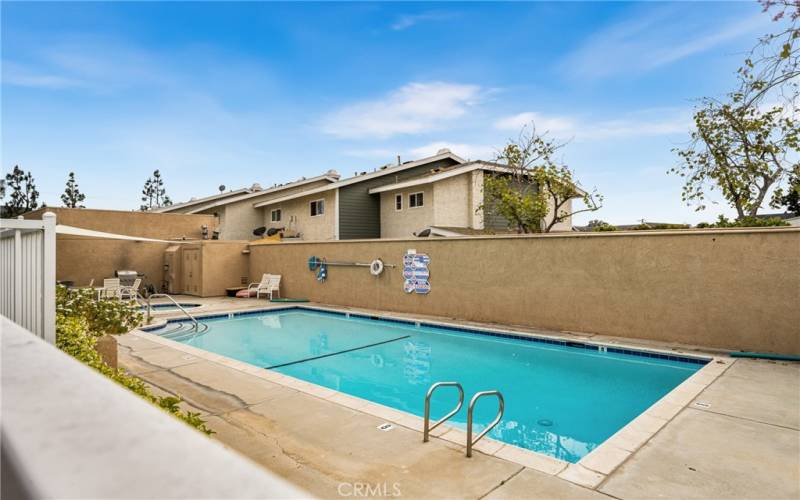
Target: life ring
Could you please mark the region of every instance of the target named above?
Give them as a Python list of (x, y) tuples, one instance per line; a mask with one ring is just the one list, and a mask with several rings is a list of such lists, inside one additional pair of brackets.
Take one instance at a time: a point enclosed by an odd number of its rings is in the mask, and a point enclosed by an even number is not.
[(384, 264), (383, 263), (380, 259), (376, 259), (371, 262), (370, 267), (370, 273), (375, 276), (379, 275), (383, 272), (384, 268)]

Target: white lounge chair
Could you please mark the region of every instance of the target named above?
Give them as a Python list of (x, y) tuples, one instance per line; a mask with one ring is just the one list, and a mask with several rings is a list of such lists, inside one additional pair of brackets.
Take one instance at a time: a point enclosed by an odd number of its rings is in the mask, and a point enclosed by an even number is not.
[(126, 298), (131, 300), (135, 300), (139, 288), (141, 284), (142, 280), (141, 278), (136, 278), (131, 286), (122, 286), (120, 289), (120, 299)]
[(269, 294), (269, 299), (272, 300), (273, 299), (273, 295), (277, 295), (277, 297), (280, 297), (280, 289), (281, 275), (270, 275), (270, 279), (266, 288), (260, 288), (257, 292), (257, 298), (260, 298), (260, 293)]
[(264, 273), (262, 277), (261, 281), (257, 283), (251, 283), (248, 287), (248, 295), (252, 297), (252, 292), (256, 291), (256, 297), (259, 298), (262, 293), (269, 296), (271, 301), (274, 292), (279, 295), (279, 291), (281, 276), (279, 275), (272, 275)]
[(266, 288), (269, 283), (271, 274), (263, 274), (260, 282), (256, 282), (248, 284), (248, 297), (252, 297), (254, 291), (257, 295), (258, 288)]
[(103, 280), (103, 287), (98, 289), (98, 298), (121, 298), (121, 286), (119, 278), (107, 278)]

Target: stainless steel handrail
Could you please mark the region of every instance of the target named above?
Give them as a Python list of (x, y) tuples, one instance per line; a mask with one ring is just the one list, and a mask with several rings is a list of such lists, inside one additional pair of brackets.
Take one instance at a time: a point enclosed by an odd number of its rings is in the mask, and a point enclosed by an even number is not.
[(151, 317), (151, 299), (155, 297), (163, 297), (167, 298), (185, 315), (192, 321), (194, 330), (197, 331), (199, 323), (196, 318), (195, 318), (189, 313), (173, 298), (170, 295), (162, 293), (156, 293), (147, 296), (147, 307), (146, 320), (149, 325)]
[[(437, 382), (430, 386), (425, 398), (424, 414), (423, 442), (429, 442), (429, 433), (438, 426), (453, 416), (462, 408), (464, 399), (464, 393), (463, 388), (459, 382)], [(433, 393), (437, 388), (444, 386), (452, 386), (457, 388), (459, 392), (459, 401), (457, 407), (431, 426), (430, 423), (430, 400)]]
[[(484, 391), (476, 393), (472, 398), (469, 404), (467, 415), (466, 457), (472, 457), (472, 447), (492, 429), (500, 422), (504, 412), (504, 399), (501, 393), (495, 389), (491, 391)], [(475, 440), (472, 440), (473, 414), (475, 404), (482, 396), (495, 395), (498, 399), (499, 406), (497, 415), (493, 421), (479, 434)]]

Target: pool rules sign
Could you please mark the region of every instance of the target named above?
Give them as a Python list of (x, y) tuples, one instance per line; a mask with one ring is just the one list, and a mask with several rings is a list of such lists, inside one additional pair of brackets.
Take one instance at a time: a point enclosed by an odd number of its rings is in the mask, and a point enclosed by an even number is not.
[(423, 295), (430, 293), (430, 281), (429, 283), (430, 273), (429, 268), (430, 258), (427, 254), (417, 253), (415, 249), (409, 249), (403, 257), (403, 267), (404, 289), (405, 293), (415, 293)]

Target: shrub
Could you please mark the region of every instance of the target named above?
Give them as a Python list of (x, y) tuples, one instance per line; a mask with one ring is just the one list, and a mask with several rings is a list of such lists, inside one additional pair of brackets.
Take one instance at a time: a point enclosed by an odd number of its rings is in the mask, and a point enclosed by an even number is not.
[(652, 223), (643, 223), (633, 228), (633, 230), (657, 230), (680, 229), (689, 229), (690, 225), (686, 224)]
[(608, 223), (602, 222), (603, 223), (592, 226), (592, 231), (597, 232), (602, 232), (617, 231), (618, 229), (617, 227)]
[(171, 414), (208, 435), (213, 433), (196, 412), (183, 412), (178, 406), (182, 399), (176, 397), (160, 397), (152, 394), (143, 380), (128, 374), (123, 370), (113, 368), (105, 363), (95, 347), (98, 338), (106, 334), (117, 334), (124, 333), (139, 325), (143, 315), (135, 308), (122, 301), (106, 300), (96, 301), (91, 290), (69, 290), (65, 287), (58, 286), (56, 296), (56, 343), (58, 348)]
[(779, 217), (760, 218), (756, 217), (745, 217), (731, 221), (721, 214), (716, 223), (708, 223), (702, 222), (696, 225), (697, 228), (727, 228), (750, 227), (776, 227), (789, 226), (790, 224)]

